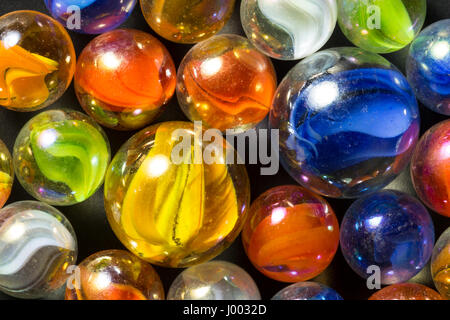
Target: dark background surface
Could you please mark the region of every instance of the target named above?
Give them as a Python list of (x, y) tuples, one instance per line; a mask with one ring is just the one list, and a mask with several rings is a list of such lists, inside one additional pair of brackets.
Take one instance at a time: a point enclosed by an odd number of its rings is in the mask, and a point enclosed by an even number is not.
[[(79, 249), (78, 263), (95, 252), (107, 249), (124, 249), (110, 228), (106, 218), (103, 202), (103, 187), (96, 194), (83, 203), (68, 207), (57, 208), (65, 214), (72, 224), (77, 234)], [(339, 249), (330, 266), (319, 276), (311, 280), (323, 283), (335, 289), (346, 299), (367, 299), (373, 292), (367, 289), (366, 282), (352, 271), (345, 261)], [(269, 299), (278, 291), (288, 285), (268, 278), (259, 273), (250, 263), (243, 249), (239, 237), (232, 246), (215, 259), (233, 262), (245, 269), (255, 280), (260, 290), (263, 299)], [(16, 137), (23, 125), (32, 117), (41, 111), (30, 113), (19, 113), (0, 108), (0, 136), (11, 152)], [(285, 184), (296, 184), (282, 168), (276, 176), (260, 176), (260, 165), (246, 165), (250, 177), (252, 200), (269, 188)], [(191, 46), (172, 43), (156, 35), (147, 24), (143, 17), (138, 3), (131, 16), (121, 27), (140, 29), (158, 37), (166, 46), (170, 52), (177, 67)], [(43, 0), (0, 0), (0, 15), (17, 10), (34, 10), (49, 14)], [(450, 0), (428, 0), (428, 10), (425, 26), (442, 19), (450, 18)], [(83, 112), (76, 98), (72, 84), (61, 99), (48, 108), (71, 108)], [(173, 120), (188, 120), (179, 108), (175, 95), (157, 122)], [(421, 134), (434, 124), (449, 118), (432, 112), (420, 104), (420, 110), (422, 119)], [(411, 182), (408, 168), (392, 183), (387, 188), (396, 189), (415, 195)], [(134, 132), (121, 132), (105, 129), (110, 140), (112, 155), (116, 153), (118, 149)], [(235, 11), (232, 17), (221, 33), (232, 33), (244, 35), (240, 22), (239, 13), (240, 0), (237, 0)], [(166, 292), (174, 279), (182, 270), (156, 267), (165, 287)], [(337, 24), (333, 36), (323, 48), (353, 45), (344, 37)], [(79, 34), (69, 31), (78, 56), (87, 44), (94, 36)], [(405, 62), (409, 47), (400, 51), (384, 56), (404, 72)], [(340, 222), (352, 200), (344, 200), (328, 199)], [(32, 197), (25, 192), (16, 179), (8, 203), (23, 200), (32, 200)], [(450, 218), (446, 218), (430, 211), (436, 230), (436, 239), (450, 224)], [(285, 62), (273, 60), (279, 82), (298, 61)], [(424, 284), (433, 288), (429, 265), (410, 281)], [(0, 292), (0, 299), (12, 299)], [(266, 121), (261, 127), (267, 126)]]

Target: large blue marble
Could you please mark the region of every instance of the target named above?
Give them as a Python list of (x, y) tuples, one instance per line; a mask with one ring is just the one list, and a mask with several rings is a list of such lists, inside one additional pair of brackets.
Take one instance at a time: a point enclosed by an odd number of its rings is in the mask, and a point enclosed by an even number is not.
[(291, 285), (283, 289), (273, 296), (272, 300), (343, 300), (343, 298), (334, 290), (320, 283), (312, 282), (300, 282)]

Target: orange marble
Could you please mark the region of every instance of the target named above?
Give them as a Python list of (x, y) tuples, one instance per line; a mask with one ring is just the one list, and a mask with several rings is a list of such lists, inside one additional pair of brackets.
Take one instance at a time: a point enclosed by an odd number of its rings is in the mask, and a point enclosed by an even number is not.
[(380, 290), (373, 294), (368, 300), (443, 300), (441, 296), (435, 291), (423, 285), (414, 283), (404, 283), (398, 284), (391, 285)]
[(249, 217), (243, 229), (242, 237), (245, 250), (251, 262), (260, 272), (273, 279), (285, 282), (298, 282), (310, 279), (320, 274), (331, 262), (336, 252), (339, 242), (339, 226), (335, 214), (325, 199), (299, 186), (280, 186), (267, 191), (255, 200), (250, 208)]

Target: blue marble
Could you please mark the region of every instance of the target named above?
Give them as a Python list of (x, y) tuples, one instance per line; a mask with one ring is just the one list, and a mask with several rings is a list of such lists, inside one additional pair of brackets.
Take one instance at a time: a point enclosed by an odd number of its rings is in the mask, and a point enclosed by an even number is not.
[(381, 284), (393, 284), (407, 281), (418, 273), (426, 264), (431, 256), (434, 243), (434, 228), (432, 220), (426, 208), (415, 198), (399, 191), (383, 190), (369, 195), (355, 201), (346, 212), (341, 225), (340, 234), (340, 241), (341, 249), (346, 261), (357, 274), (364, 278), (368, 278), (373, 272), (367, 273), (367, 267), (372, 266), (380, 267)]
[[(52, 16), (67, 28), (80, 33), (93, 34), (98, 34), (106, 32), (116, 28), (124, 22), (131, 14), (136, 4), (137, 0), (44, 0), (45, 3)], [(78, 12), (80, 25), (78, 27), (76, 16)]]
[(417, 97), (425, 106), (434, 111), (446, 115), (450, 115), (450, 19), (446, 19), (434, 23), (423, 30), (414, 41), (411, 45), (406, 65), (407, 77)]
[(312, 282), (300, 282), (291, 285), (283, 289), (273, 296), (272, 300), (343, 300), (343, 298), (334, 290), (320, 283)]
[(303, 60), (290, 71), (280, 85), (275, 96), (270, 117), (271, 128), (280, 130), (280, 159), (284, 167), (297, 182), (313, 191), (329, 197), (344, 198), (355, 198), (382, 188), (392, 181), (407, 165), (418, 139), (420, 124), (420, 119), (417, 102), (405, 77), (389, 62), (381, 56), (355, 48), (337, 48), (319, 52)]

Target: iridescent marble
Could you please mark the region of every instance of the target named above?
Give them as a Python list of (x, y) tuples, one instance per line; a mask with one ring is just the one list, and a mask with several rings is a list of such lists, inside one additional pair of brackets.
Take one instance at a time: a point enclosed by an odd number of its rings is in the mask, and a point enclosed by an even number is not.
[(371, 296), (368, 300), (443, 300), (441, 296), (435, 291), (423, 285), (415, 283), (403, 283), (401, 284), (395, 284), (384, 288), (378, 291)]
[(271, 128), (280, 130), (280, 141), (281, 161), (284, 167), (297, 182), (313, 191), (330, 197), (353, 198), (375, 191), (387, 185), (404, 169), (410, 159), (419, 135), (420, 119), (417, 103), (405, 77), (389, 62), (379, 55), (355, 48), (335, 48), (316, 53), (297, 64), (286, 76), (276, 92), (270, 117)]
[[(408, 280), (418, 273), (426, 264), (431, 257), (434, 241), (434, 229), (433, 222), (426, 208), (416, 199), (402, 192), (391, 190), (382, 190), (364, 197), (354, 202), (347, 211), (341, 225), (340, 241), (342, 253), (350, 266), (360, 277), (367, 278), (374, 273), (373, 266), (379, 268), (382, 284), (389, 284), (400, 283)], [(367, 269), (372, 266), (371, 270)]]
[(77, 240), (73, 229), (70, 223), (61, 212), (46, 204), (34, 201), (21, 201), (9, 205), (0, 210), (0, 290), (9, 295), (19, 298), (31, 299), (48, 297), (63, 288), (68, 277), (67, 268), (75, 263), (77, 255)]
[(123, 23), (131, 14), (136, 4), (137, 0), (44, 0), (45, 3), (52, 16), (69, 29), (80, 33), (95, 34), (103, 33), (114, 29)]
[(294, 60), (303, 58), (317, 51), (326, 43), (333, 33), (337, 19), (337, 9), (336, 0), (243, 0), (241, 3), (241, 19), (243, 28), (249, 39), (257, 48), (266, 54), (274, 58), (284, 60)]
[(421, 138), (414, 152), (411, 163), (411, 176), (414, 187), (420, 199), (431, 209), (445, 216), (450, 217), (450, 119), (437, 124), (428, 130)]
[(343, 298), (334, 290), (320, 283), (312, 282), (300, 282), (291, 285), (283, 289), (273, 296), (272, 300), (343, 300)]
[(440, 293), (445, 299), (450, 300), (450, 226), (439, 238), (433, 250), (431, 261), (431, 271), (434, 282), (436, 287)]
[(450, 115), (450, 19), (445, 19), (434, 23), (423, 30), (413, 42), (410, 47), (409, 54), (406, 66), (407, 77), (417, 97), (425, 106), (434, 111), (446, 115)]
[(259, 291), (254, 281), (245, 270), (234, 264), (223, 261), (212, 261), (206, 263), (191, 267), (182, 272), (174, 281), (170, 287), (167, 298), (169, 300), (261, 300)]

